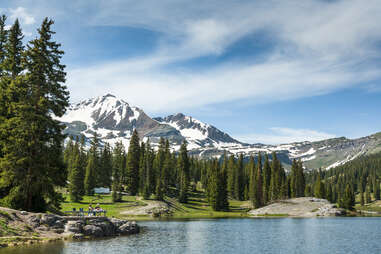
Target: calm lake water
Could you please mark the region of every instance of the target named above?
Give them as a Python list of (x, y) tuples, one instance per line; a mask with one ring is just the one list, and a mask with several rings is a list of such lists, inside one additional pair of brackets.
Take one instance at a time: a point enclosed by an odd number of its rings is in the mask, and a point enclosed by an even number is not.
[(137, 235), (93, 241), (71, 242), (35, 246), (27, 248), (10, 248), (0, 249), (0, 254), (107, 254), (116, 253), (120, 254), (129, 253), (254, 253), (306, 253), (310, 254), (321, 253), (381, 253), (381, 218), (317, 218), (307, 219), (275, 218), (273, 219), (231, 219), (209, 220), (175, 221), (138, 222), (143, 228), (143, 232)]

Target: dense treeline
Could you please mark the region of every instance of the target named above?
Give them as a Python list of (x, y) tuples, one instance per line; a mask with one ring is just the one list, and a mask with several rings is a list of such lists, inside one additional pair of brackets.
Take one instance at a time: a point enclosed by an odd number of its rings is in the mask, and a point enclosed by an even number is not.
[(140, 141), (137, 131), (135, 130), (132, 135), (128, 151), (124, 147), (122, 143), (117, 143), (112, 150), (108, 144), (101, 146), (96, 135), (92, 139), (90, 149), (85, 153), (84, 146), (85, 138), (78, 139), (69, 141), (64, 152), (64, 160), (68, 167), (68, 177), (70, 197), (75, 202), (79, 201), (84, 194), (92, 195), (95, 187), (108, 187), (112, 189), (113, 202), (121, 201), (122, 193), (126, 192), (130, 195), (140, 195), (147, 199), (152, 198), (163, 200), (165, 196), (176, 197), (181, 203), (187, 203), (190, 191), (205, 191), (207, 199), (214, 210), (220, 211), (229, 209), (229, 199), (246, 200), (251, 200), (254, 207), (260, 207), (275, 200), (293, 197), (304, 197), (305, 181), (302, 162), (293, 160), (291, 172), (288, 176), (274, 152), (271, 156), (271, 162), (268, 155), (259, 154), (256, 158), (252, 157), (246, 163), (242, 154), (238, 157), (225, 155), (218, 159), (203, 160), (188, 156), (186, 143), (182, 144), (179, 152), (171, 152), (168, 140), (161, 139), (157, 151), (153, 150), (148, 139), (146, 143)]
[(373, 155), (361, 156), (341, 166), (325, 171), (313, 171), (306, 176), (307, 184), (306, 192), (310, 193), (313, 189), (315, 196), (327, 199), (334, 203), (338, 203), (342, 207), (349, 209), (352, 209), (355, 204), (355, 197), (357, 193), (360, 197), (360, 204), (363, 205), (369, 203), (373, 200), (380, 200), (380, 187), (381, 165), (381, 153), (371, 154)]
[(18, 19), (9, 28), (6, 24), (6, 16), (2, 15), (0, 19), (0, 204), (18, 209), (24, 209), (30, 211), (43, 211), (50, 207), (58, 207), (62, 199), (54, 187), (66, 185), (66, 170), (62, 158), (63, 141), (65, 137), (62, 132), (65, 126), (53, 118), (63, 116), (68, 105), (69, 93), (64, 85), (66, 73), (64, 71), (65, 66), (61, 64), (61, 58), (64, 52), (60, 50), (60, 45), (51, 39), (54, 33), (51, 29), (53, 21), (46, 18), (42, 23), (35, 38), (24, 45), (24, 38)]

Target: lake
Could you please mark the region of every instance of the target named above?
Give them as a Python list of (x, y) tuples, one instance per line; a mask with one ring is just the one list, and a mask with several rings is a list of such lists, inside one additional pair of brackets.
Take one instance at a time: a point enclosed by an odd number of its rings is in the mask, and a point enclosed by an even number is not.
[(116, 253), (120, 254), (129, 253), (255, 253), (306, 253), (310, 254), (325, 253), (381, 253), (381, 218), (311, 218), (307, 219), (279, 218), (264, 218), (262, 219), (230, 219), (208, 220), (176, 221), (161, 221), (139, 222), (142, 227), (142, 233), (131, 236), (89, 241), (56, 243), (35, 246), (0, 249), (0, 254), (107, 254)]

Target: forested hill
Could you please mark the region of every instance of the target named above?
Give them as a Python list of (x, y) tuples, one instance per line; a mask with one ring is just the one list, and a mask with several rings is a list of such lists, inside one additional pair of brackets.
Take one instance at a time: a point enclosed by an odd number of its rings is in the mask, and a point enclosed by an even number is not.
[[(340, 166), (324, 171), (317, 171), (309, 173), (306, 178), (308, 185), (314, 183), (313, 188), (320, 188), (322, 196), (334, 202), (339, 201), (340, 197), (340, 193), (344, 193), (347, 187), (351, 189), (354, 194), (360, 194), (360, 203), (364, 204), (369, 203), (374, 199), (376, 200), (380, 200), (380, 188), (381, 166), (381, 152), (373, 154), (359, 156), (359, 157)], [(321, 186), (315, 187), (320, 184)]]

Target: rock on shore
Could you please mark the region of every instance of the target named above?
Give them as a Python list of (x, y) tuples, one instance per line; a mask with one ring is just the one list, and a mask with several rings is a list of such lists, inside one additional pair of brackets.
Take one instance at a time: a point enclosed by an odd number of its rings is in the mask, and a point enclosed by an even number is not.
[[(135, 234), (139, 232), (139, 226), (133, 221), (121, 220), (113, 218), (90, 216), (91, 217), (81, 216), (60, 216), (52, 214), (37, 213), (33, 213), (5, 208), (0, 207), (0, 220), (5, 226), (6, 224), (4, 232), (0, 230), (0, 236), (10, 238), (15, 237), (22, 239), (31, 237), (35, 238), (38, 237), (42, 239), (62, 239), (71, 237), (75, 239), (106, 237), (124, 235)], [(0, 241), (0, 245), (3, 245)]]
[(252, 210), (248, 214), (255, 216), (273, 216), (277, 215), (281, 216), (300, 217), (330, 216), (341, 216), (345, 214), (345, 210), (338, 208), (325, 199), (320, 199), (312, 197), (302, 197), (300, 198), (295, 198), (286, 200), (282, 200), (261, 208)]

